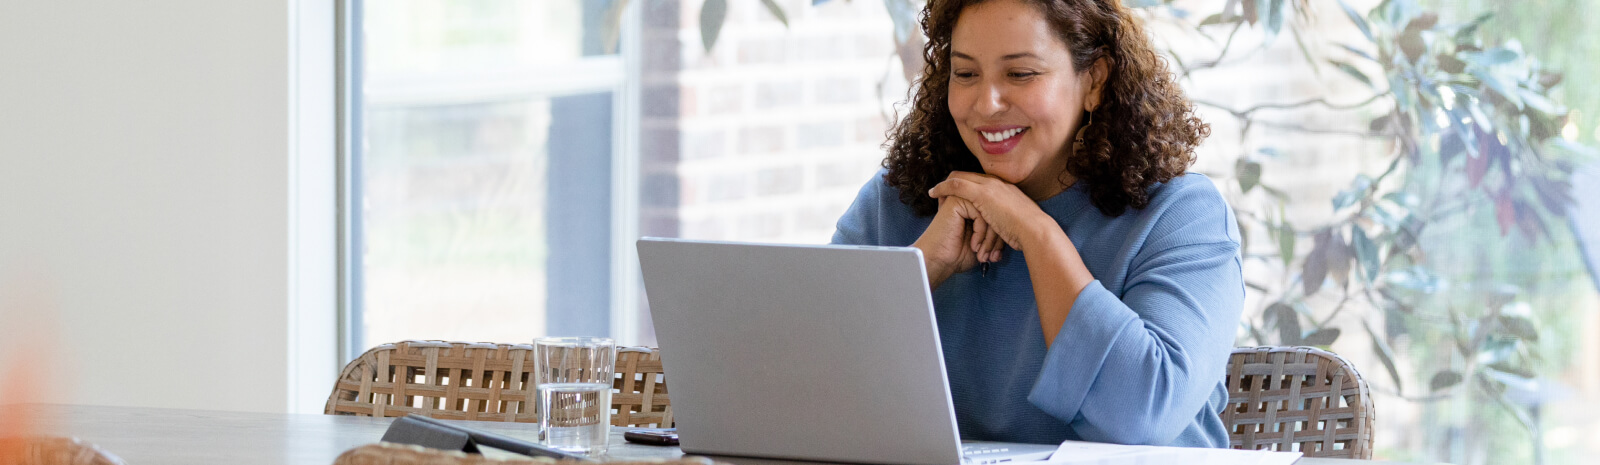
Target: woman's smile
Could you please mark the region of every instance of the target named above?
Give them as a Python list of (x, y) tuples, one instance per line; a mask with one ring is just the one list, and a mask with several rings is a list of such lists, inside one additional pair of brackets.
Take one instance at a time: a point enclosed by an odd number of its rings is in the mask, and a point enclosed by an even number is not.
[(1009, 152), (1016, 147), (1030, 127), (1014, 125), (994, 125), (975, 128), (982, 138), (980, 144), (983, 151), (991, 155), (1001, 155)]

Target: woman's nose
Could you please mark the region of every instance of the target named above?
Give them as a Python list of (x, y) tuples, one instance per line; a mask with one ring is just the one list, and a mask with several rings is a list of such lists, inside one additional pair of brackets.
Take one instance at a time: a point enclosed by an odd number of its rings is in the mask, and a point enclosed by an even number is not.
[(986, 116), (992, 116), (1001, 113), (1008, 107), (1004, 91), (1000, 85), (993, 83), (985, 83), (980, 86), (978, 99), (975, 103), (975, 110), (980, 114)]

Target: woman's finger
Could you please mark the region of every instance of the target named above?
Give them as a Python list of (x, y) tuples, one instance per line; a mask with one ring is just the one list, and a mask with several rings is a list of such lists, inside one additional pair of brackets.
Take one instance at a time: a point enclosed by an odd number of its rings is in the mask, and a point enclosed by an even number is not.
[(989, 257), (989, 252), (992, 250), (998, 234), (992, 227), (986, 230), (974, 248), (974, 252), (985, 258)]
[(929, 196), (937, 198), (941, 198), (951, 196), (969, 198), (975, 193), (971, 191), (976, 187), (976, 184), (969, 180), (960, 178), (952, 178), (941, 182), (933, 187), (929, 192)]
[(973, 253), (978, 254), (981, 263), (986, 255), (982, 253), (988, 249), (984, 248), (988, 243), (987, 241), (994, 233), (988, 226), (986, 221), (980, 217), (973, 220), (973, 233), (969, 242), (968, 247)]
[(975, 183), (984, 183), (993, 181), (1004, 182), (994, 175), (980, 173), (959, 171), (953, 171), (947, 176), (946, 181), (951, 180), (962, 180)]
[(994, 231), (994, 235), (989, 236), (991, 242), (989, 245), (989, 258), (990, 262), (998, 262), (1000, 259), (1000, 249), (1005, 248), (1005, 241), (1000, 240), (1000, 233)]

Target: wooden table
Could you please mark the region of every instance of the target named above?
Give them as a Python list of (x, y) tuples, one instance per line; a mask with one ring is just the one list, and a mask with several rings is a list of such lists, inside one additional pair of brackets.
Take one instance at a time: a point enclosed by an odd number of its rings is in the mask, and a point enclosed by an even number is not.
[[(119, 456), (131, 465), (236, 464), (331, 464), (338, 455), (351, 448), (378, 441), (393, 419), (345, 416), (255, 413), (171, 409), (27, 404), (0, 407), (0, 417), (18, 414), (29, 415), (36, 420), (38, 433), (81, 438)], [(613, 428), (609, 457), (637, 459), (659, 458), (670, 459), (684, 455), (677, 447), (644, 446), (623, 442), (620, 428)], [(536, 436), (534, 425), (496, 422), (460, 422), (465, 426), (528, 440)], [(719, 461), (741, 465), (774, 464), (794, 465), (803, 463), (733, 457), (712, 457)], [(1303, 458), (1296, 465), (1345, 465), (1365, 462), (1351, 460)]]

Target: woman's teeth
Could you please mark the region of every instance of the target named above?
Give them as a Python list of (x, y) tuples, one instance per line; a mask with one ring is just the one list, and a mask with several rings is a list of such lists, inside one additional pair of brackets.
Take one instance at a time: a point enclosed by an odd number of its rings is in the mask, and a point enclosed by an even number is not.
[(979, 131), (982, 136), (989, 142), (998, 142), (1012, 137), (1025, 130), (1027, 128), (1015, 128), (998, 132), (987, 132)]

